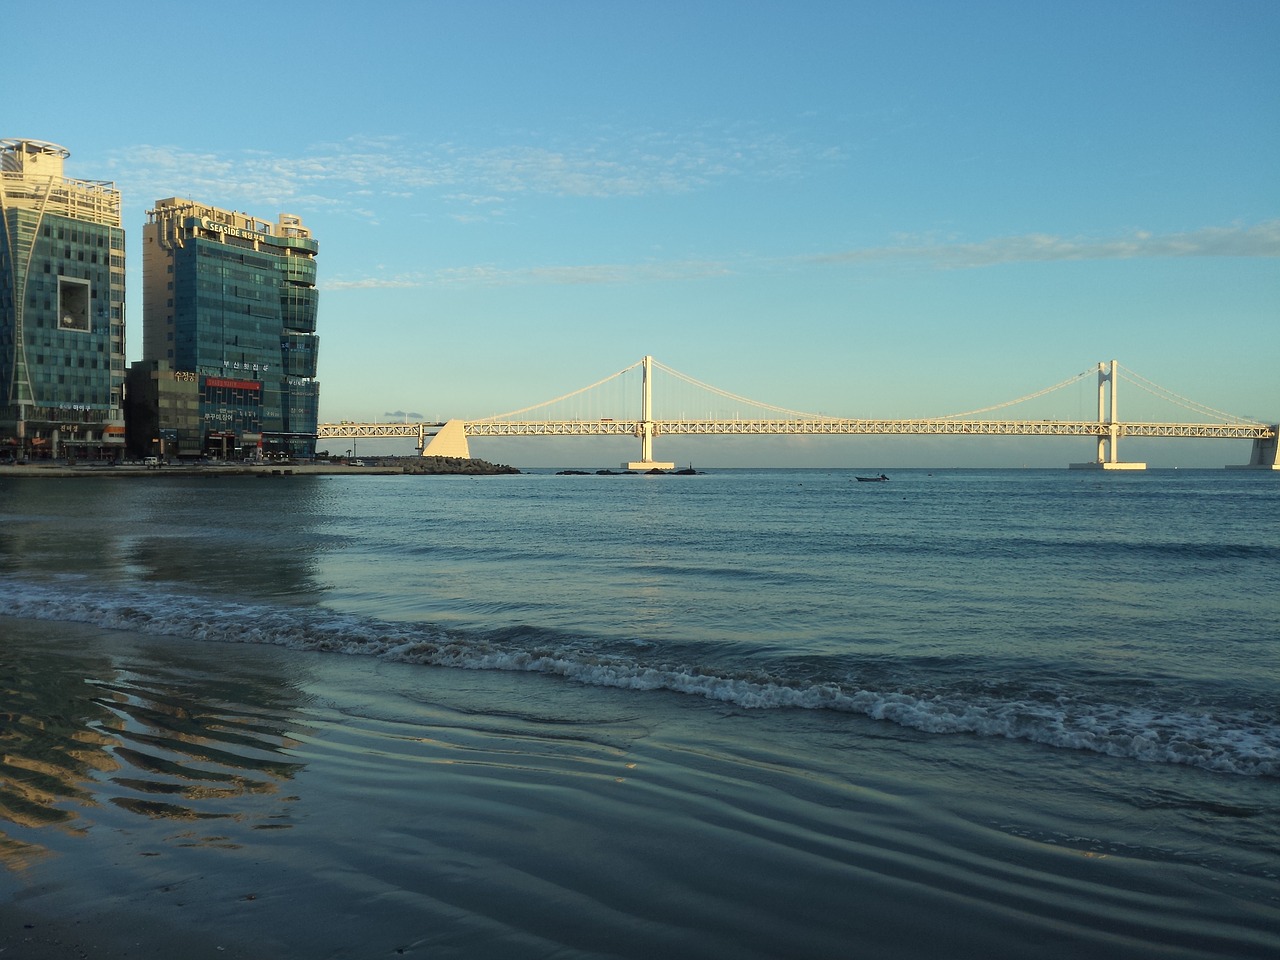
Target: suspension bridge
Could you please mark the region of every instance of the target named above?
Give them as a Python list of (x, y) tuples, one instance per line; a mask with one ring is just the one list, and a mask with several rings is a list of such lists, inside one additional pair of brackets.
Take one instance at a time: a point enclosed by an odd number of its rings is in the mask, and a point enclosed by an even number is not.
[[(1242, 467), (1280, 470), (1280, 424), (1268, 424), (1224, 413), (1182, 397), (1123, 368), (1116, 361), (1102, 362), (1060, 383), (1028, 395), (979, 410), (935, 418), (903, 419), (856, 419), (806, 413), (754, 401), (703, 383), (646, 356), (635, 364), (569, 394), (509, 413), (471, 420), (453, 419), (436, 422), (330, 423), (318, 425), (317, 439), (366, 439), (414, 438), (420, 455), (470, 459), (469, 437), (631, 437), (640, 441), (640, 458), (621, 465), (635, 471), (670, 470), (675, 464), (654, 459), (654, 441), (658, 436), (839, 435), (1035, 436), (1092, 438), (1096, 443), (1096, 458), (1069, 466), (1075, 469), (1143, 470), (1146, 463), (1121, 461), (1118, 450), (1120, 437), (1211, 438), (1253, 441), (1252, 456)], [(1097, 419), (992, 419), (983, 415), (1044, 397), (1097, 375)], [(670, 382), (695, 390), (698, 404), (713, 400), (722, 407), (727, 402), (759, 411), (761, 416), (744, 418), (735, 414), (709, 412), (706, 416), (657, 417), (654, 413), (654, 372), (661, 371)], [(1121, 378), (1153, 395), (1196, 413), (1203, 422), (1123, 421), (1119, 417), (1118, 385)], [(576, 414), (568, 417), (562, 413), (568, 401), (577, 401)], [(586, 415), (584, 398), (594, 398), (597, 409)], [(638, 371), (640, 383), (637, 399), (634, 380)], [(617, 392), (623, 384), (628, 395)]]

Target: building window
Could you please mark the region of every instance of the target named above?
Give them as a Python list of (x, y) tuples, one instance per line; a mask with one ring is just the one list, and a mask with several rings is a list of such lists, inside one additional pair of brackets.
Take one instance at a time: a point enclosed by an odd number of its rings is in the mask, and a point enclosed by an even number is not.
[(58, 281), (58, 328), (64, 330), (72, 330), (86, 332), (90, 330), (90, 283), (86, 280), (59, 276)]

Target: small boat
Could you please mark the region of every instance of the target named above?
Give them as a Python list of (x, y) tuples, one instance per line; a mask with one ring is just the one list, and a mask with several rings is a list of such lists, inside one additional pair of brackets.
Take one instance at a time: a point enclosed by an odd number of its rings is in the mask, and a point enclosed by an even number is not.
[(884, 474), (882, 473), (876, 476), (855, 476), (855, 479), (859, 482), (884, 482), (890, 479)]

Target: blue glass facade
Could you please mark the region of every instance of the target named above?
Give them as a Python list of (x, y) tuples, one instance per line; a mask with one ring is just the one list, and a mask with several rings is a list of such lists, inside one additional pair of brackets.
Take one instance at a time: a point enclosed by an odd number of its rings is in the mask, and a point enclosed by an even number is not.
[(66, 149), (38, 141), (0, 141), (0, 457), (112, 457), (123, 451), (125, 236), (119, 220), (119, 194), (107, 183), (66, 179), (61, 172)]
[[(152, 213), (146, 236), (144, 296), (145, 310), (144, 353), (149, 360), (165, 360), (176, 370), (191, 371), (202, 377), (201, 414), (207, 429), (206, 453), (214, 454), (313, 457), (318, 414), (317, 337), (316, 243), (296, 218), (283, 217), (277, 225), (183, 201), (162, 201)], [(255, 384), (253, 389), (238, 387), (228, 393), (229, 384)]]

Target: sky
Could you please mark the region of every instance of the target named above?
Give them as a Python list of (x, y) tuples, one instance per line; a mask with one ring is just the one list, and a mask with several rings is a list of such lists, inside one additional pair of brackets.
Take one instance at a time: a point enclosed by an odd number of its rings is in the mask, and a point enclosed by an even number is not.
[[(4, 34), (25, 38), (20, 69), (0, 97), (0, 136), (48, 140), (70, 149), (67, 176), (115, 182), (123, 194), (128, 264), (127, 355), (142, 354), (141, 231), (154, 201), (178, 195), (272, 220), (281, 212), (299, 215), (319, 241), (321, 421), (476, 418), (528, 407), (589, 385), (648, 356), (731, 394), (790, 409), (851, 417), (926, 417), (978, 409), (1028, 395), (1113, 358), (1150, 381), (1215, 409), (1272, 423), (1280, 418), (1280, 6), (1271, 0), (1014, 2), (690, 1), (676, 2), (391, 0), (193, 4), (65, 0), (54, 22), (37, 4), (5, 4)], [(1056, 466), (1094, 456), (1089, 440), (669, 439), (655, 445), (658, 457), (730, 465)], [(638, 457), (635, 442), (472, 440), (472, 455), (523, 466)], [(1247, 441), (1131, 441), (1121, 456), (1166, 465), (1219, 465), (1248, 458)], [(1096, 381), (1086, 381), (1045, 416), (1096, 417)], [(1125, 383), (1122, 415), (1201, 422), (1187, 410), (1152, 409)]]

